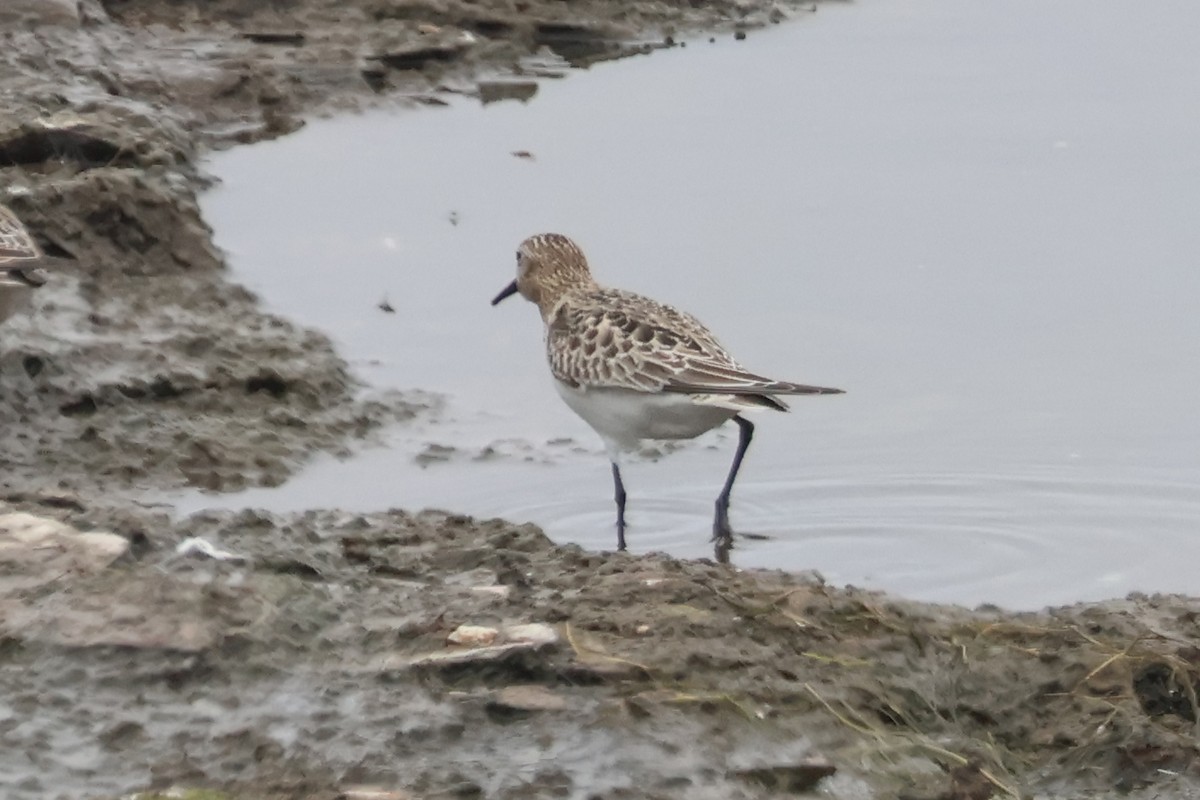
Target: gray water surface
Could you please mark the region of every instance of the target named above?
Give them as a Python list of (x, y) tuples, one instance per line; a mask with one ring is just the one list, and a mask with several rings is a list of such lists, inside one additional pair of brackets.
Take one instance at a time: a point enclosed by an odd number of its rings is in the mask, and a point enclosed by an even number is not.
[[(453, 100), (451, 108), (320, 121), (284, 140), (214, 155), (208, 167), (225, 182), (204, 198), (204, 209), (239, 278), (274, 310), (331, 333), (362, 378), (377, 387), (417, 388), (446, 394), (448, 404), (431, 419), (390, 432), (390, 443), (343, 462), (324, 458), (281, 489), (177, 498), (183, 512), (209, 506), (382, 508), (435, 506), (541, 524), (556, 539), (608, 550), (615, 541), (609, 469), (596, 436), (560, 403), (544, 365), (538, 312), (517, 297), (493, 310), (487, 301), (513, 277), (515, 246), (530, 233), (559, 230), (583, 244), (599, 280), (657, 297), (700, 316), (747, 367), (779, 378), (844, 387), (844, 397), (797, 398), (792, 415), (764, 414), (734, 497), (733, 525), (774, 538), (739, 544), (737, 565), (820, 569), (829, 580), (893, 590), (915, 598), (1027, 608), (1146, 591), (1200, 591), (1200, 203), (1200, 5), (1190, 0), (1157, 2), (882, 0), (833, 6), (737, 42), (729, 38), (610, 64), (545, 83), (529, 105)], [(707, 556), (712, 500), (724, 477), (736, 437), (731, 425), (664, 458), (627, 467), (632, 550)], [(421, 466), (415, 457), (433, 443), (454, 448), (448, 461)]]

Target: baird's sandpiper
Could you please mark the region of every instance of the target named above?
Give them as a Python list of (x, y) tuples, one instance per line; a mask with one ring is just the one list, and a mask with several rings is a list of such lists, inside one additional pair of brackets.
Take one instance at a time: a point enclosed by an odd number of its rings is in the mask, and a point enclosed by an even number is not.
[(585, 255), (573, 241), (563, 235), (548, 233), (527, 238), (517, 250), (517, 278), (492, 300), (493, 307), (516, 292), (537, 305), (545, 325), (547, 357), (558, 390), (564, 401), (602, 437), (610, 459), (615, 487), (618, 550), (625, 550), (625, 494), (618, 457), (645, 439), (691, 439), (733, 418), (739, 428), (739, 441), (728, 475), (716, 502), (713, 533), (718, 558), (724, 560), (732, 546), (733, 533), (727, 516), (732, 488), (755, 428), (740, 412), (760, 409), (789, 410), (778, 395), (840, 394), (843, 390), (772, 380), (747, 371), (720, 345), (711, 332), (692, 316), (633, 292), (601, 287), (592, 277)]
[(41, 268), (42, 252), (18, 218), (5, 206), (0, 205), (0, 323), (9, 318), (23, 305), (31, 290), (43, 285), (48, 278), (45, 270)]

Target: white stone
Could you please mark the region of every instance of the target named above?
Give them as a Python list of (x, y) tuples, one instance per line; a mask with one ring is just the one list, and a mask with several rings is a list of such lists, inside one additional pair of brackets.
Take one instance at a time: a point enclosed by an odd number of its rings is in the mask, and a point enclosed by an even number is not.
[(505, 640), (511, 642), (520, 642), (540, 646), (558, 643), (560, 637), (553, 626), (542, 623), (529, 623), (507, 626), (503, 630)]
[(490, 645), (497, 639), (499, 632), (496, 628), (472, 625), (461, 625), (447, 636), (447, 641), (452, 644), (466, 646), (476, 647)]

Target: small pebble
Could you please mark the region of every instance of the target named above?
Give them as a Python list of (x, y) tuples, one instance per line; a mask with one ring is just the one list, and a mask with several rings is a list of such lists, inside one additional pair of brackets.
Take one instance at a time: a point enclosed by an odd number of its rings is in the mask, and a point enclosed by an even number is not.
[(447, 641), (452, 644), (468, 646), (483, 646), (493, 644), (500, 632), (495, 628), (472, 625), (461, 625), (448, 635)]

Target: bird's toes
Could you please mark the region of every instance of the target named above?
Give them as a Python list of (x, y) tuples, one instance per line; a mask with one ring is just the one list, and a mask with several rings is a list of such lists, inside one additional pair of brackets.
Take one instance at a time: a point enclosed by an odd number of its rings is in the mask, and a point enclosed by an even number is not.
[(731, 539), (714, 539), (714, 556), (716, 561), (721, 564), (726, 564), (730, 563), (730, 552), (733, 548), (733, 544)]

